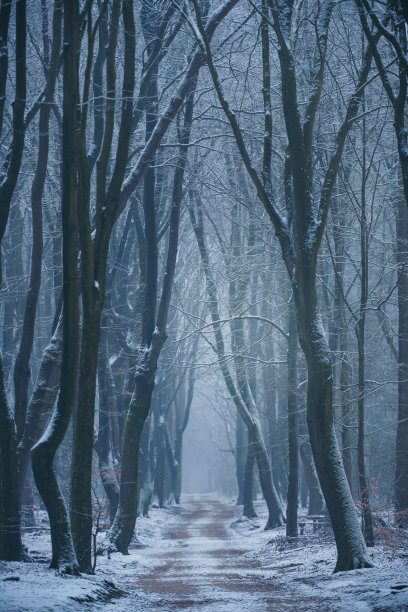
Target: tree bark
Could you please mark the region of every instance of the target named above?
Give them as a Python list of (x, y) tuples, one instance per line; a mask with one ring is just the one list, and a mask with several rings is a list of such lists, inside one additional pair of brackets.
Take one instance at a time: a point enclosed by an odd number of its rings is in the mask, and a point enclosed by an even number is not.
[(17, 561), (21, 559), (22, 555), (20, 512), (18, 489), (17, 454), (17, 439), (14, 419), (8, 405), (4, 379), (3, 362), (0, 357), (0, 441), (1, 455), (0, 459), (1, 481), (0, 499), (1, 503), (0, 514), (0, 558), (9, 561)]
[(199, 338), (197, 333), (190, 356), (190, 372), (188, 382), (186, 404), (183, 419), (181, 423), (176, 422), (176, 435), (174, 453), (177, 466), (177, 472), (175, 481), (174, 494), (176, 504), (180, 504), (182, 477), (182, 462), (183, 440), (184, 433), (188, 425), (194, 393), (195, 377), (195, 361), (197, 353)]
[(21, 496), (30, 460), (31, 449), (37, 442), (40, 437), (52, 410), (57, 396), (60, 382), (62, 348), (63, 344), (62, 333), (63, 329), (62, 320), (58, 309), (56, 316), (57, 324), (53, 335), (48, 345), (44, 350), (37, 379), (28, 408), (26, 418), (23, 435), (18, 445), (19, 491)]
[[(365, 117), (363, 117), (362, 134), (363, 141), (362, 162), (361, 204), (360, 219), (360, 262), (361, 278), (360, 297), (359, 316), (355, 326), (358, 350), (358, 396), (357, 400), (358, 420), (357, 457), (359, 492), (362, 508), (362, 529), (367, 546), (374, 546), (374, 537), (373, 524), (370, 506), (370, 498), (366, 475), (365, 454), (365, 335), (366, 311), (368, 296), (368, 237), (366, 207), (366, 193), (367, 170), (366, 166)], [(362, 111), (365, 111), (364, 99)]]
[(236, 431), (235, 454), (235, 461), (237, 485), (238, 488), (237, 505), (242, 505), (244, 502), (243, 496), (244, 476), (245, 465), (244, 460), (244, 452), (245, 429), (243, 420), (239, 412), (237, 410), (236, 415)]
[[(101, 319), (105, 296), (106, 272), (109, 245), (128, 156), (134, 84), (135, 30), (132, 0), (115, 0), (112, 5), (109, 39), (106, 62), (106, 83), (108, 100), (106, 106), (104, 138), (97, 164), (95, 234), (93, 240), (90, 219), (90, 174), (85, 144), (87, 115), (86, 111), (89, 94), (94, 30), (91, 29), (92, 5), (88, 5), (88, 61), (84, 82), (83, 109), (80, 127), (80, 148), (81, 162), (79, 170), (80, 194), (83, 201), (80, 210), (80, 227), (82, 299), (83, 312), (77, 406), (74, 433), (73, 456), (71, 475), (71, 519), (74, 544), (81, 571), (92, 573), (92, 469), (96, 382)], [(124, 37), (124, 69), (120, 123), (115, 165), (107, 188), (107, 172), (111, 153), (114, 129), (116, 85), (116, 54), (121, 6), (123, 19)]]
[(308, 371), (307, 420), (312, 449), (319, 480), (330, 516), (337, 547), (338, 555), (335, 571), (342, 571), (371, 566), (359, 526), (353, 501), (344, 471), (335, 433), (333, 419), (333, 375), (329, 349), (317, 305), (314, 271), (312, 262), (305, 256), (301, 265), (297, 266), (298, 277), (294, 292), (297, 308), (297, 321), (300, 343), (305, 354)]
[[(28, 388), (31, 375), (30, 362), (34, 338), (34, 330), (38, 299), (41, 283), (41, 276), (43, 245), (43, 227), (42, 200), (48, 163), (49, 139), (49, 122), (51, 107), (53, 101), (56, 81), (59, 70), (59, 60), (61, 44), (62, 0), (56, 0), (54, 6), (52, 51), (47, 72), (47, 78), (44, 99), (41, 103), (39, 122), (39, 143), (37, 163), (31, 192), (32, 228), (33, 239), (31, 257), (31, 267), (29, 287), (26, 299), (20, 345), (15, 362), (14, 372), (15, 415), (18, 437), (20, 438), (23, 432), (28, 402)], [(48, 37), (47, 31), (44, 38)]]
[(48, 512), (51, 530), (52, 550), (51, 566), (62, 573), (78, 574), (79, 570), (73, 545), (67, 508), (53, 470), (53, 462), (55, 454), (65, 435), (70, 419), (75, 401), (78, 363), (79, 335), (79, 318), (78, 255), (77, 248), (78, 244), (77, 139), (77, 52), (79, 29), (79, 9), (77, 0), (64, 0), (63, 92), (63, 123), (62, 216), (63, 242), (63, 345), (60, 390), (58, 402), (46, 431), (34, 447), (31, 454), (33, 471), (36, 484)]
[(116, 408), (116, 390), (112, 375), (108, 357), (108, 351), (106, 334), (104, 332), (101, 337), (101, 341), (99, 353), (98, 368), (99, 408), (99, 424), (98, 435), (95, 445), (95, 449), (98, 455), (99, 463), (99, 471), (102, 482), (109, 504), (110, 519), (112, 524), (117, 510), (119, 494), (119, 486), (116, 471), (113, 462), (111, 438), (111, 414), (115, 412)]
[[(334, 264), (336, 277), (335, 292), (335, 300), (340, 316), (340, 323), (337, 325), (338, 341), (341, 362), (340, 367), (340, 388), (342, 419), (341, 435), (342, 443), (342, 454), (343, 464), (350, 490), (352, 491), (352, 468), (351, 445), (351, 411), (352, 401), (351, 396), (352, 372), (348, 350), (348, 334), (344, 294), (344, 243), (345, 239), (344, 224), (345, 219), (344, 214), (340, 209), (339, 195), (336, 187), (336, 192), (332, 202), (333, 235), (335, 258)], [(350, 171), (347, 167), (347, 175)]]
[[(0, 432), (1, 496), (0, 501), (2, 505), (0, 509), (0, 557), (9, 560), (19, 560), (22, 556), (21, 531), (18, 486), (17, 443), (17, 435), (14, 417), (9, 406), (6, 392), (3, 359), (0, 355)], [(7, 226), (12, 198), (20, 170), (24, 146), (25, 129), (24, 122), (24, 115), (26, 103), (26, 0), (20, 0), (15, 7), (16, 32), (15, 37), (15, 99), (13, 104), (12, 139), (0, 177), (0, 246)], [(6, 42), (10, 14), (9, 9), (2, 4), (0, 16), (4, 19), (0, 27), (0, 33), (2, 40)], [(6, 73), (0, 77), (0, 95), (4, 94), (7, 76), (7, 69), (8, 61), (7, 56), (1, 60), (1, 67), (6, 69)], [(4, 102), (0, 97), (0, 118), (2, 122)], [(1, 253), (0, 247), (0, 286), (2, 282)]]
[(287, 500), (287, 512), (286, 537), (297, 537), (298, 533), (297, 511), (298, 507), (299, 483), (298, 413), (297, 404), (297, 342), (296, 315), (294, 302), (291, 296), (289, 307), (289, 334), (287, 358), (288, 360), (288, 437), (289, 459), (289, 470)]
[(154, 490), (154, 496), (160, 508), (164, 508), (165, 504), (165, 479), (166, 457), (166, 437), (165, 430), (166, 426), (165, 417), (165, 406), (164, 402), (163, 391), (159, 393), (157, 410), (154, 421), (154, 432), (156, 447), (156, 460), (155, 467)]
[(128, 549), (135, 527), (137, 511), (137, 483), (140, 439), (144, 423), (149, 413), (154, 383), (154, 373), (147, 372), (147, 374), (140, 369), (136, 377), (135, 390), (130, 403), (124, 432), (122, 448), (119, 503), (118, 509), (109, 535), (110, 539), (115, 545), (118, 551), (128, 555)]
[(322, 494), (314, 463), (312, 452), (307, 430), (306, 418), (304, 416), (300, 419), (299, 428), (303, 440), (299, 447), (301, 460), (302, 461), (304, 477), (306, 481), (309, 493), (308, 514), (313, 515), (321, 514), (324, 509), (324, 500)]
[(408, 395), (408, 278), (407, 261), (408, 243), (407, 239), (408, 231), (408, 211), (406, 203), (400, 194), (397, 201), (398, 210), (397, 219), (397, 249), (398, 275), (398, 321), (399, 325), (398, 332), (398, 420), (396, 442), (395, 500), (396, 517), (398, 525), (406, 528), (408, 524)]
[(2, 133), (4, 111), (6, 96), (6, 89), (8, 70), (8, 33), (11, 10), (12, 3), (7, 1), (5, 2), (1, 2), (0, 11), (0, 47), (2, 51), (0, 58), (0, 136)]
[(250, 518), (255, 518), (257, 515), (253, 502), (254, 489), (254, 478), (255, 456), (252, 446), (248, 439), (247, 446), (247, 450), (244, 471), (243, 496), (243, 516)]

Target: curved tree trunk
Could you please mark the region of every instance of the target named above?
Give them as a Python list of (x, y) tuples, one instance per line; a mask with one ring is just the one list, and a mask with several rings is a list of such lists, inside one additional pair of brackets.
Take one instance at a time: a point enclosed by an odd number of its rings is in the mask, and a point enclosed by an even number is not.
[[(5, 384), (3, 360), (0, 355), (0, 461), (1, 467), (0, 504), (0, 557), (9, 560), (20, 560), (22, 553), (18, 482), (17, 449), (17, 437), (15, 419), (9, 407)], [(1, 252), (1, 244), (8, 221), (11, 203), (20, 170), (24, 146), (25, 129), (24, 116), (26, 101), (26, 0), (20, 0), (15, 7), (16, 32), (15, 37), (15, 99), (13, 104), (12, 139), (2, 172), (0, 184), (0, 288), (2, 283)], [(8, 60), (7, 55), (7, 34), (11, 9), (2, 3), (0, 17), (4, 20), (0, 27), (0, 35), (4, 44), (0, 66), (7, 71), (0, 78), (0, 94), (6, 85)], [(4, 102), (0, 100), (0, 120), (2, 123)]]
[(128, 555), (128, 547), (132, 538), (136, 522), (137, 506), (137, 485), (140, 439), (144, 423), (149, 413), (154, 383), (154, 374), (147, 377), (141, 371), (136, 378), (135, 390), (130, 403), (124, 431), (122, 448), (119, 505), (109, 536), (119, 552)]
[(58, 402), (46, 431), (31, 452), (33, 472), (36, 484), (48, 512), (51, 530), (52, 550), (52, 559), (51, 566), (60, 572), (77, 574), (79, 571), (71, 535), (68, 511), (53, 470), (53, 462), (56, 452), (66, 433), (75, 401), (78, 362), (79, 330), (78, 249), (77, 157), (77, 142), (76, 138), (77, 118), (77, 51), (79, 27), (79, 9), (77, 0), (64, 0), (63, 103), (63, 135), (62, 206), (63, 250), (63, 344), (60, 391)]
[(249, 439), (253, 447), (259, 474), (259, 479), (263, 495), (268, 508), (268, 518), (265, 526), (265, 530), (271, 529), (282, 525), (285, 521), (282, 508), (273, 483), (271, 468), (267, 451), (264, 441), (260, 424), (258, 418), (253, 418), (253, 422), (249, 432)]
[(338, 555), (335, 571), (344, 571), (357, 568), (372, 567), (358, 523), (357, 514), (344, 471), (340, 452), (337, 443), (333, 418), (333, 375), (329, 349), (317, 305), (312, 262), (307, 265), (306, 256), (303, 269), (299, 271), (302, 277), (295, 286), (295, 298), (297, 309), (297, 320), (300, 343), (305, 354), (308, 372), (307, 411), (307, 421), (316, 469), (331, 521), (337, 547)]
[[(92, 472), (96, 380), (101, 319), (105, 296), (106, 274), (109, 244), (120, 196), (120, 189), (124, 178), (128, 157), (134, 84), (135, 33), (133, 0), (118, 1), (112, 4), (109, 40), (106, 61), (106, 82), (107, 96), (104, 138), (97, 164), (95, 234), (93, 239), (90, 218), (90, 178), (86, 145), (87, 102), (89, 94), (94, 37), (91, 25), (92, 13), (92, 4), (88, 4), (88, 57), (82, 104), (83, 109), (80, 127), (80, 159), (79, 175), (80, 193), (83, 200), (80, 212), (81, 273), (83, 314), (77, 408), (74, 431), (73, 458), (71, 476), (71, 518), (73, 538), (80, 568), (84, 572), (92, 573)], [(116, 84), (116, 54), (121, 8), (123, 20), (124, 40), (124, 53), (122, 93), (119, 133), (115, 161), (109, 183), (106, 176), (112, 151), (114, 127)], [(100, 9), (106, 9), (106, 2)]]
[[(174, 176), (170, 217), (169, 238), (166, 265), (159, 305), (157, 306), (158, 268), (158, 239), (156, 223), (155, 189), (155, 168), (150, 166), (144, 180), (143, 202), (145, 223), (146, 259), (144, 303), (142, 322), (141, 347), (135, 378), (135, 388), (127, 415), (123, 439), (121, 462), (121, 479), (118, 511), (113, 525), (110, 531), (110, 538), (120, 552), (126, 554), (133, 534), (137, 513), (137, 490), (138, 462), (142, 429), (150, 410), (151, 400), (154, 387), (157, 364), (166, 336), (166, 329), (177, 257), (179, 233), (180, 213), (183, 189), (183, 181), (191, 130), (194, 104), (194, 93), (197, 81), (197, 74), (191, 83), (190, 94), (186, 104), (184, 122), (180, 137), (181, 142), (177, 166)], [(150, 143), (150, 138), (157, 120), (157, 75), (152, 77), (149, 89), (149, 99), (146, 103), (146, 140)]]
[[(47, 77), (46, 89), (44, 99), (41, 104), (39, 122), (39, 142), (37, 163), (31, 191), (32, 233), (31, 269), (29, 287), (26, 300), (20, 346), (16, 358), (14, 371), (15, 414), (18, 438), (20, 438), (23, 432), (28, 402), (28, 388), (31, 375), (30, 362), (34, 339), (34, 331), (38, 299), (41, 283), (42, 256), (43, 250), (43, 225), (42, 200), (48, 163), (49, 139), (49, 123), (51, 108), (54, 97), (55, 85), (59, 69), (59, 59), (61, 44), (62, 0), (56, 0), (54, 7), (52, 52)], [(48, 31), (43, 35), (48, 36)]]
[[(213, 325), (216, 344), (216, 351), (220, 367), (227, 389), (247, 427), (249, 441), (252, 445), (259, 472), (259, 478), (262, 491), (268, 507), (268, 519), (265, 529), (270, 529), (277, 526), (281, 526), (284, 522), (283, 511), (273, 483), (270, 463), (263, 437), (259, 414), (250, 390), (249, 385), (242, 367), (242, 359), (235, 359), (237, 370), (237, 384), (235, 384), (225, 359), (224, 341), (220, 323), (217, 292), (216, 286), (212, 275), (209, 258), (204, 236), (204, 227), (200, 200), (196, 196), (198, 208), (196, 216), (193, 207), (189, 206), (190, 217), (196, 238), (205, 275), (209, 309)], [(236, 319), (232, 328), (234, 343), (238, 350), (242, 350), (242, 321)]]
[[(284, 261), (293, 286), (300, 343), (305, 354), (308, 372), (307, 417), (309, 432), (317, 471), (330, 516), (338, 550), (337, 571), (372, 566), (359, 526), (356, 512), (342, 464), (333, 425), (333, 375), (329, 348), (318, 309), (316, 290), (316, 265), (319, 249), (325, 228), (330, 201), (346, 138), (358, 113), (361, 97), (371, 68), (372, 52), (366, 51), (354, 91), (349, 100), (344, 118), (336, 136), (336, 145), (327, 167), (317, 208), (313, 200), (313, 148), (314, 126), (322, 90), (330, 21), (335, 2), (327, 1), (317, 17), (318, 42), (313, 67), (313, 84), (302, 122), (298, 100), (295, 62), (285, 34), (291, 25), (292, 5), (287, 2), (285, 11), (281, 11), (276, 2), (270, 1), (265, 9), (269, 9), (278, 45), (278, 52), (281, 74), (283, 112), (290, 149), (290, 158), (293, 187), (293, 209), (286, 212), (295, 218), (295, 232), (293, 236), (286, 220), (276, 207), (270, 192), (253, 163), (237, 118), (224, 94), (203, 24), (197, 0), (193, 0), (198, 33), (197, 41), (204, 53), (218, 98), (231, 127), (241, 158), (272, 223), (279, 241)], [(264, 139), (264, 154), (272, 136), (269, 132)]]
[(24, 482), (27, 473), (27, 469), (30, 461), (31, 449), (37, 442), (45, 426), (47, 420), (53, 408), (58, 392), (60, 382), (61, 366), (61, 359), (63, 342), (62, 335), (63, 328), (62, 319), (59, 315), (59, 308), (56, 315), (57, 323), (56, 328), (50, 342), (44, 350), (37, 379), (27, 411), (26, 419), (23, 436), (18, 445), (19, 490), (21, 496)]

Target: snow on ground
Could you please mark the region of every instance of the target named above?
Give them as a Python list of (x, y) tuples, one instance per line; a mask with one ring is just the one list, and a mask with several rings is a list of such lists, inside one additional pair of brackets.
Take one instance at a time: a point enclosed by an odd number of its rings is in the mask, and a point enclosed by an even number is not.
[(392, 548), (387, 549), (381, 544), (369, 549), (375, 568), (358, 570), (333, 574), (336, 558), (336, 551), (331, 529), (323, 528), (313, 535), (311, 525), (307, 534), (291, 543), (284, 537), (284, 531), (280, 534), (276, 530), (266, 544), (245, 554), (245, 558), (254, 558), (260, 561), (264, 570), (278, 586), (289, 589), (295, 598), (301, 602), (310, 598), (319, 600), (322, 607), (311, 608), (324, 610), (371, 611), (395, 610), (408, 611), (408, 551), (397, 551)]
[[(284, 528), (266, 532), (262, 530), (266, 521), (265, 504), (257, 501), (258, 519), (241, 519), (241, 508), (234, 506), (232, 501), (221, 500), (214, 495), (184, 496), (182, 505), (162, 509), (152, 508), (149, 518), (139, 518), (137, 524), (137, 540), (127, 557), (117, 553), (98, 557), (96, 577), (57, 577), (44, 561), (51, 555), (48, 533), (43, 530), (26, 534), (25, 543), (34, 557), (43, 558), (43, 563), (0, 563), (0, 610), (8, 612), (54, 610), (104, 610), (111, 612), (158, 610), (187, 610), (207, 612), (259, 612), (292, 610), (301, 611), (362, 611), (408, 610), (408, 588), (397, 588), (408, 585), (408, 551), (398, 551), (397, 557), (380, 545), (371, 550), (376, 568), (332, 575), (335, 562), (335, 548), (329, 529), (322, 527), (315, 535), (308, 524), (306, 535), (289, 542), (284, 536)], [(110, 588), (106, 581), (114, 582), (123, 593), (121, 597), (107, 600)]]

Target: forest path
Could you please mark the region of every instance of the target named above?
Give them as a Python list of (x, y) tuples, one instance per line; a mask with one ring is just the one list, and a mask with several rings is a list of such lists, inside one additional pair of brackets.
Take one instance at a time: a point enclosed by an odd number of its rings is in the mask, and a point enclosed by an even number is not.
[[(300, 601), (281, 580), (274, 580), (262, 565), (261, 560), (251, 555), (246, 538), (242, 538), (229, 525), (241, 516), (242, 509), (223, 502), (212, 496), (184, 496), (182, 505), (168, 508), (168, 520), (162, 529), (162, 544), (157, 547), (153, 542), (144, 549), (144, 571), (133, 566), (133, 576), (130, 568), (122, 575), (127, 596), (105, 607), (114, 610), (154, 610), (192, 610), (225, 612), (243, 610), (257, 611), (312, 610), (329, 610), (318, 597), (307, 597)], [(163, 547), (163, 538), (166, 543)]]

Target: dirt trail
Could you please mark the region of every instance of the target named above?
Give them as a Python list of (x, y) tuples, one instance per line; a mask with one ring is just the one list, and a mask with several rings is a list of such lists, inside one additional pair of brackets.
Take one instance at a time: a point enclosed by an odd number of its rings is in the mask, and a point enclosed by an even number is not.
[(145, 549), (145, 571), (140, 572), (140, 568), (133, 567), (137, 575), (128, 573), (124, 587), (129, 595), (112, 605), (112, 610), (150, 610), (193, 610), (218, 612), (247, 611), (328, 610), (318, 599), (312, 598), (299, 602), (278, 582), (266, 576), (259, 561), (246, 555), (248, 549), (243, 542), (241, 549), (239, 539), (229, 525), (241, 515), (242, 510), (208, 496), (189, 496), (186, 504), (168, 509), (169, 520), (162, 533), (161, 547), (149, 546)]

